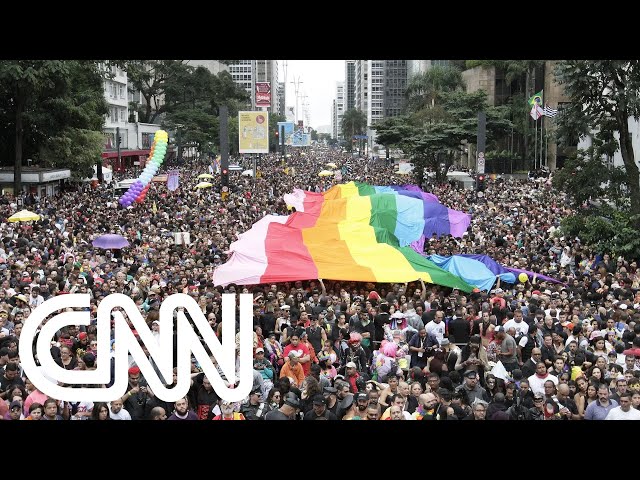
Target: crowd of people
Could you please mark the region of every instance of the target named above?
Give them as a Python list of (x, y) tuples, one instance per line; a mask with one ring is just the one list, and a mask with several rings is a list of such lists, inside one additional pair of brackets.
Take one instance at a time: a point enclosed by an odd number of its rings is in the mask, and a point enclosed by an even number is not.
[[(153, 183), (144, 202), (122, 209), (110, 185), (78, 184), (54, 197), (29, 199), (30, 209), (42, 216), (40, 221), (12, 223), (6, 221), (18, 209), (15, 197), (0, 197), (0, 275), (0, 419), (9, 420), (243, 420), (587, 420), (640, 418), (640, 276), (636, 261), (592, 250), (578, 238), (563, 237), (559, 221), (573, 212), (564, 194), (553, 189), (548, 181), (501, 179), (489, 181), (482, 199), (473, 192), (445, 185), (429, 188), (445, 206), (472, 214), (472, 223), (463, 238), (435, 237), (425, 242), (425, 254), (487, 254), (503, 265), (528, 270), (557, 279), (557, 283), (535, 278), (525, 283), (498, 284), (490, 291), (462, 292), (417, 280), (404, 284), (379, 284), (317, 279), (277, 284), (214, 286), (212, 271), (226, 261), (230, 244), (266, 214), (289, 215), (283, 196), (295, 188), (323, 192), (334, 184), (356, 179), (374, 185), (400, 185), (411, 183), (408, 176), (394, 173), (393, 165), (329, 149), (293, 150), (285, 160), (278, 154), (260, 156), (256, 178), (231, 172), (229, 198), (220, 198), (220, 175), (214, 175), (213, 188), (195, 189), (198, 174), (209, 172), (209, 160), (193, 161), (180, 166), (179, 189), (170, 192), (164, 183)], [(51, 355), (62, 369), (92, 370), (101, 362), (113, 362), (113, 352), (97, 351), (95, 318), (100, 301), (113, 292), (131, 296), (154, 335), (159, 333), (159, 307), (164, 298), (176, 292), (193, 296), (216, 335), (222, 338), (222, 293), (253, 293), (254, 379), (250, 395), (241, 403), (223, 401), (194, 360), (189, 394), (173, 404), (156, 397), (134, 360), (130, 357), (127, 392), (107, 403), (62, 401), (44, 395), (24, 374), (18, 352), (23, 322), (34, 309), (53, 296), (74, 293), (89, 293), (91, 325), (63, 327), (52, 340)], [(92, 239), (104, 233), (120, 234), (130, 240), (129, 248), (108, 250), (92, 247)], [(342, 180), (317, 175), (331, 161), (341, 170), (350, 159), (351, 168), (342, 170)], [(253, 158), (231, 160), (252, 169)], [(237, 381), (220, 374), (228, 385)], [(169, 161), (165, 169), (177, 168)]]

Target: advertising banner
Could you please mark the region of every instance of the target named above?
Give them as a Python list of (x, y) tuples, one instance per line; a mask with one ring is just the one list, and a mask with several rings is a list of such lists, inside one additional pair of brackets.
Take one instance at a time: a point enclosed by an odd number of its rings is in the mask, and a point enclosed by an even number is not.
[(284, 135), (285, 143), (286, 146), (291, 146), (293, 142), (294, 122), (278, 122), (278, 130), (280, 135)]
[(271, 91), (270, 82), (255, 82), (256, 89), (255, 96), (255, 102), (256, 108), (271, 107)]
[(268, 126), (268, 113), (260, 111), (239, 111), (239, 153), (268, 153), (269, 149)]

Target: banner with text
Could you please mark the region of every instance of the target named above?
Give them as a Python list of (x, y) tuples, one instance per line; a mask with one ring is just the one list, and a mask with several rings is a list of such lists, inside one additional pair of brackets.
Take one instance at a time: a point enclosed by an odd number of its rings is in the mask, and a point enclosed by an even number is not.
[(269, 149), (268, 124), (268, 113), (260, 111), (239, 111), (239, 153), (268, 153)]
[(271, 107), (271, 91), (270, 82), (255, 82), (256, 89), (255, 96), (255, 104), (256, 108)]

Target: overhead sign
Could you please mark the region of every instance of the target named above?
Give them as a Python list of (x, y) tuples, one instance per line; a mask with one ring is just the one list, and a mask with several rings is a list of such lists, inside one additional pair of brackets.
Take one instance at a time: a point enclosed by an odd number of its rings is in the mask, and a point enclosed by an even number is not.
[(268, 113), (261, 111), (241, 111), (239, 114), (239, 153), (269, 153), (268, 123)]
[(278, 129), (279, 135), (283, 135), (285, 140), (285, 146), (291, 146), (293, 141), (292, 139), (294, 131), (294, 122), (278, 122)]
[(255, 82), (256, 89), (255, 96), (255, 104), (256, 108), (271, 107), (271, 91), (270, 82)]

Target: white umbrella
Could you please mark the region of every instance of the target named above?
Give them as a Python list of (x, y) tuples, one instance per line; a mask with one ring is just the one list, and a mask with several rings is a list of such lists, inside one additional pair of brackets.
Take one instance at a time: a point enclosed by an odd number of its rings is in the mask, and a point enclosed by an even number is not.
[(241, 175), (244, 176), (253, 176), (253, 169), (251, 169), (243, 171)]

